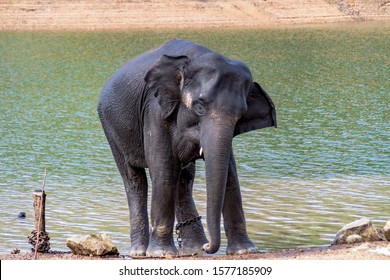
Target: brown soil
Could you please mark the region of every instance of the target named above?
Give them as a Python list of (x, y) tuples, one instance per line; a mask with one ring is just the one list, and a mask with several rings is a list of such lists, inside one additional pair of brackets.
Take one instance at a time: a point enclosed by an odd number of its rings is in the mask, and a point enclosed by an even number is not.
[[(226, 256), (222, 255), (210, 256), (200, 256), (180, 257), (180, 259), (191, 260), (203, 260), (207, 259), (216, 260), (252, 260), (256, 259), (275, 260), (390, 260), (390, 242), (380, 241), (381, 242), (364, 243), (360, 243), (345, 245), (338, 245), (326, 247), (285, 250), (278, 250), (262, 253), (248, 255), (234, 256)], [(111, 256), (99, 257), (75, 255), (69, 252), (52, 252), (43, 254), (39, 253), (36, 258), (39, 260), (116, 260), (131, 259), (127, 256)], [(14, 254), (0, 255), (0, 260), (30, 260), (34, 258), (34, 253), (23, 253), (21, 254)]]
[(383, 20), (390, 21), (390, 1), (384, 0), (248, 0), (148, 0), (142, 1), (136, 0), (37, 0), (0, 0), (0, 30), (95, 30), (155, 28), (205, 28), (228, 27), (265, 27), (296, 24), (328, 23), (350, 21)]

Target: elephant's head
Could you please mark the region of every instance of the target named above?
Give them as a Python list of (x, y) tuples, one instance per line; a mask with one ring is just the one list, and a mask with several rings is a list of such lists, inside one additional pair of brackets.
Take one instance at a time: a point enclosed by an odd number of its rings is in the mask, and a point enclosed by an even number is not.
[(182, 139), (190, 144), (192, 152), (181, 161), (189, 161), (201, 156), (205, 161), (207, 196), (207, 225), (210, 239), (203, 249), (208, 253), (215, 253), (220, 247), (220, 223), (228, 172), (228, 168), (232, 151), (232, 140), (234, 136), (253, 130), (276, 125), (276, 116), (274, 104), (271, 99), (259, 84), (253, 82), (250, 71), (244, 63), (237, 61), (232, 61), (214, 52), (209, 52), (190, 61), (186, 56), (172, 57), (163, 55), (147, 74), (145, 78), (148, 88), (153, 88), (161, 109), (162, 117), (171, 123), (176, 125)]

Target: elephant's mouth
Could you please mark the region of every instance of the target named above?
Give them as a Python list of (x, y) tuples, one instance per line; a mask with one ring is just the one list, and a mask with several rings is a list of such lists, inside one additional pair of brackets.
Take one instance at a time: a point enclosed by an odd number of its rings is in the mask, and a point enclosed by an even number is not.
[(190, 164), (195, 163), (196, 160), (201, 159), (204, 161), (204, 155), (203, 148), (201, 147), (196, 147), (194, 150), (198, 151), (192, 154), (194, 155), (188, 160), (183, 162), (182, 165), (182, 169), (183, 169), (189, 166)]

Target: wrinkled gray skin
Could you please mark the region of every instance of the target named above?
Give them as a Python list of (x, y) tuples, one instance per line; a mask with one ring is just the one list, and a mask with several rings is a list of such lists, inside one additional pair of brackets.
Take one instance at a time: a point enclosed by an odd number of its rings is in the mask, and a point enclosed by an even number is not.
[[(227, 254), (240, 254), (256, 252), (257, 248), (248, 237), (232, 146), (233, 136), (253, 130), (276, 125), (276, 114), (272, 100), (260, 86), (252, 81), (251, 73), (244, 63), (231, 60), (203, 46), (184, 40), (174, 40), (131, 60), (110, 78), (102, 91), (98, 107), (99, 116), (118, 168), (123, 179), (129, 205), (131, 226), (131, 248), (130, 255), (156, 257), (174, 255), (178, 254), (173, 238), (173, 230), (175, 215), (178, 222), (186, 221), (199, 215), (192, 197), (192, 189), (195, 172), (195, 160), (201, 158), (205, 161), (207, 200), (207, 226), (210, 240), (206, 238), (201, 221), (192, 222), (182, 228), (183, 247), (186, 252), (196, 252), (202, 249), (208, 253), (216, 253), (220, 246), (220, 222), (222, 213), (228, 243)], [(147, 180), (145, 168), (149, 168), (152, 185), (151, 217), (149, 226), (147, 210)]]

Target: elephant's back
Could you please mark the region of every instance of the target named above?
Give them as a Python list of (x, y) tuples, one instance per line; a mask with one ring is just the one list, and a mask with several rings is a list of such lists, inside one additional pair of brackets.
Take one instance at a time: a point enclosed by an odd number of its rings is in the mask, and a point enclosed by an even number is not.
[(165, 43), (165, 44), (161, 46), (161, 50), (162, 50), (164, 55), (165, 54), (171, 56), (186, 56), (191, 60), (193, 60), (202, 55), (206, 53), (212, 52), (211, 50), (204, 46), (198, 44), (191, 41), (180, 39), (175, 39)]
[(135, 97), (132, 95), (142, 94), (142, 91), (145, 84), (144, 78), (146, 74), (158, 60), (162, 55), (175, 56), (182, 56), (184, 55), (188, 57), (192, 60), (206, 53), (211, 52), (208, 48), (190, 41), (179, 39), (175, 39), (165, 43), (162, 45), (150, 50), (145, 53), (130, 60), (122, 67), (114, 73), (112, 77), (107, 82), (102, 90), (101, 99), (103, 101), (109, 102), (110, 98), (119, 98), (118, 102), (122, 102), (125, 100), (119, 100), (125, 96), (133, 98)]

